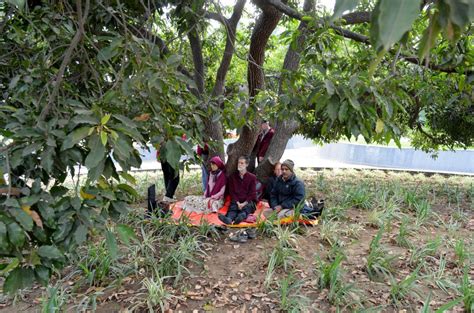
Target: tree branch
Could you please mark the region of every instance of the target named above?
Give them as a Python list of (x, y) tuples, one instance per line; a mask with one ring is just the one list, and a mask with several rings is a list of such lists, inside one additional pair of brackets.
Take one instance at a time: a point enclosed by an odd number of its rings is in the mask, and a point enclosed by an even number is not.
[(344, 25), (351, 25), (356, 24), (367, 23), (371, 21), (371, 12), (364, 11), (362, 12), (354, 12), (343, 15), (341, 18)]
[(222, 23), (225, 27), (228, 21), (224, 16), (218, 13), (214, 12), (205, 12), (204, 17), (208, 19), (211, 19), (217, 21), (221, 23)]
[(78, 27), (74, 36), (68, 48), (65, 53), (57, 75), (54, 82), (54, 88), (52, 92), (49, 96), (47, 104), (42, 111), (39, 118), (39, 122), (45, 120), (54, 104), (54, 100), (59, 92), (59, 88), (61, 84), (64, 77), (64, 73), (66, 68), (71, 61), (73, 52), (77, 47), (79, 43), (82, 39), (85, 32), (84, 29), (84, 24), (88, 14), (90, 1), (86, 0), (85, 8), (83, 15), (82, 8), (82, 0), (76, 0), (76, 4), (78, 20)]
[[(449, 73), (453, 73), (457, 72), (456, 67), (444, 67), (431, 63), (424, 65), (421, 63), (417, 57), (400, 54), (400, 58), (406, 61), (423, 67), (424, 66), (430, 69), (441, 72)], [(329, 27), (334, 29), (336, 33), (346, 38), (369, 45), (370, 45), (370, 37), (354, 32), (348, 30), (338, 26), (333, 25)], [(278, 0), (267, 0), (267, 2), (281, 12), (289, 16), (297, 19), (301, 21), (303, 16), (302, 14), (291, 8), (286, 5)], [(370, 12), (356, 12), (344, 15), (343, 18), (352, 19), (352, 23), (356, 24), (356, 21), (362, 22), (370, 17)], [(322, 20), (315, 24), (322, 27), (323, 25)], [(465, 71), (466, 74), (472, 74), (474, 71)], [(351, 24), (350, 22), (345, 24)], [(360, 16), (356, 15), (360, 14)]]

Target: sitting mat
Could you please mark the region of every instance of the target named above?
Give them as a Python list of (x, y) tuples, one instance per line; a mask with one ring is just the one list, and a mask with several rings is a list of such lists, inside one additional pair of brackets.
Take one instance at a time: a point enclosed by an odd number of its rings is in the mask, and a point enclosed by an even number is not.
[[(206, 223), (213, 225), (225, 225), (228, 227), (238, 228), (251, 227), (256, 227), (259, 220), (265, 220), (265, 216), (261, 213), (269, 207), (268, 203), (261, 201), (257, 203), (256, 210), (253, 214), (257, 217), (257, 222), (253, 223), (242, 222), (236, 225), (227, 225), (218, 219), (218, 212), (225, 215), (230, 205), (230, 201), (228, 198), (223, 207), (216, 213), (206, 213), (190, 212), (183, 209), (184, 200), (173, 203), (170, 207), (172, 213), (171, 217), (176, 221), (180, 220), (184, 216), (186, 216), (190, 224), (196, 226)], [(290, 224), (294, 222), (293, 216), (289, 216), (276, 221), (276, 223), (283, 224)], [(318, 225), (318, 219), (311, 220), (309, 219), (301, 219), (297, 222), (308, 225)]]

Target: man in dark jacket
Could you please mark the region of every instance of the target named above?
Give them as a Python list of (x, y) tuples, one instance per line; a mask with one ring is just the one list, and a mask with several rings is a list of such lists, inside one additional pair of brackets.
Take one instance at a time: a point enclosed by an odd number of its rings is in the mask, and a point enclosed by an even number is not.
[(256, 209), (256, 176), (246, 170), (249, 164), (249, 157), (240, 156), (238, 160), (238, 171), (237, 171), (228, 177), (228, 189), (231, 199), (231, 203), (226, 215), (220, 214), (218, 216), (221, 221), (226, 224), (238, 224), (247, 218), (248, 215), (254, 213)]
[(294, 173), (294, 162), (288, 159), (281, 163), (281, 176), (277, 178), (270, 195), (270, 200), (269, 202), (271, 210), (264, 213), (267, 216), (274, 212), (277, 212), (279, 218), (293, 215), (295, 207), (304, 201), (305, 195), (305, 190), (304, 183), (299, 179), (298, 179)]

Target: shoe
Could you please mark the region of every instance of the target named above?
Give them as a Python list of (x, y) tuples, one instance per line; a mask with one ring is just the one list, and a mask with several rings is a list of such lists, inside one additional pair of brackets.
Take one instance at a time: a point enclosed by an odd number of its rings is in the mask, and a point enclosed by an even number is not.
[(250, 239), (255, 239), (257, 235), (256, 229), (254, 228), (250, 228), (246, 230), (246, 232), (249, 240)]
[(229, 240), (234, 242), (245, 243), (249, 238), (246, 232), (244, 231), (240, 231), (235, 234), (229, 237)]
[(222, 214), (218, 214), (218, 216), (219, 220), (223, 222), (223, 223), (229, 225), (227, 224), (232, 224), (232, 220), (228, 217)]
[(170, 203), (178, 201), (176, 199), (165, 196), (164, 196), (162, 200), (163, 202), (167, 202)]

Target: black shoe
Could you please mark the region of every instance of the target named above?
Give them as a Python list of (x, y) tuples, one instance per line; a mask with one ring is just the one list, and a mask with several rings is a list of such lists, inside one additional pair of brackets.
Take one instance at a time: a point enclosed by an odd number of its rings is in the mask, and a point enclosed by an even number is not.
[(235, 221), (234, 219), (234, 224), (238, 224), (242, 222), (244, 219), (245, 221), (246, 215), (241, 213), (236, 217)]
[(246, 230), (246, 232), (249, 240), (250, 239), (255, 239), (257, 235), (256, 230), (255, 228), (250, 228)]
[(318, 200), (314, 197), (313, 196), (310, 200), (310, 207), (314, 209), (316, 209), (318, 205)]
[(240, 231), (236, 233), (235, 234), (230, 236), (229, 239), (229, 240), (234, 242), (245, 243), (249, 239), (248, 234), (244, 231)]
[(218, 214), (218, 216), (219, 220), (223, 222), (225, 224), (232, 224), (232, 220), (228, 217), (222, 214)]

